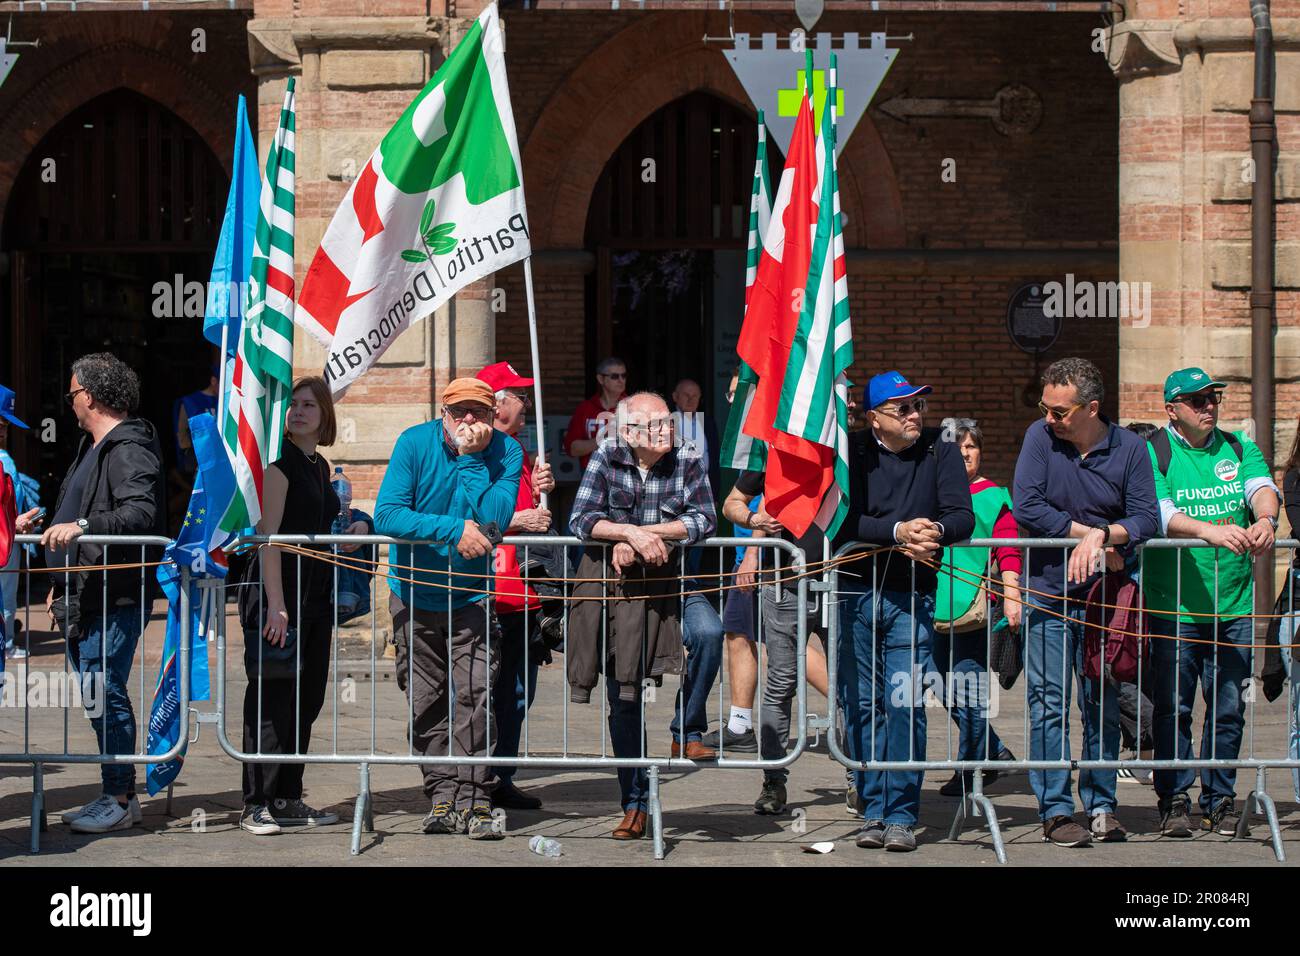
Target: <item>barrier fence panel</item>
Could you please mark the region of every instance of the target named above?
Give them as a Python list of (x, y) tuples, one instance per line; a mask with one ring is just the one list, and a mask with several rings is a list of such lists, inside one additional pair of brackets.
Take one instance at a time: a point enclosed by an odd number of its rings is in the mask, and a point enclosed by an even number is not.
[[(1292, 592), (1282, 614), (1254, 615), (1252, 581), (1249, 606), (1220, 604), (1220, 554), (1215, 553), (1205, 593), (1184, 594), (1186, 551), (1212, 547), (1200, 540), (1164, 539), (1147, 542), (1127, 568), (1114, 556), (1108, 569), (1145, 575), (1151, 555), (1176, 550), (1176, 557), (1150, 573), (1171, 573), (1175, 590), (1168, 612), (1135, 605), (1122, 617), (1133, 595), (1106, 593), (1112, 581), (1103, 574), (1092, 607), (1108, 619), (1085, 629), (1087, 598), (1070, 579), (1069, 558), (1076, 539), (975, 539), (952, 547), (985, 552), (964, 570), (955, 557), (936, 571), (949, 577), (948, 608), (936, 608), (933, 586), (917, 594), (917, 564), (898, 551), (851, 543), (839, 549), (828, 567), (828, 587), (835, 610), (829, 621), (830, 723), (842, 712), (846, 736), (830, 735), (831, 754), (858, 775), (860, 793), (890, 813), (914, 813), (924, 771), (952, 771), (961, 798), (948, 836), (957, 839), (969, 813), (986, 818), (997, 859), (1007, 862), (996, 810), (984, 788), (986, 773), (1028, 772), (1044, 818), (1074, 813), (1071, 771), (1079, 771), (1084, 810), (1115, 814), (1117, 772), (1154, 781), (1154, 796), (1175, 799), (1201, 777), (1202, 813), (1219, 832), (1245, 837), (1252, 814), (1264, 816), (1277, 861), (1285, 860), (1274, 803), (1266, 790), (1267, 768), (1290, 768), (1300, 801), (1300, 698), (1293, 683), (1287, 709), (1289, 738), (1286, 754), (1259, 754), (1255, 740), (1257, 652), (1275, 644), (1257, 639), (1255, 623), (1280, 617), (1281, 655), (1288, 672), (1296, 618)], [(1005, 598), (995, 607), (985, 604), (989, 592), (1003, 589), (986, 555), (994, 548), (1020, 549), (1023, 569), (1018, 586), (1023, 605), (1018, 628), (1007, 627)], [(993, 678), (994, 664), (1013, 681), (1023, 666), (1020, 759), (998, 738), (999, 683)], [(1025, 584), (1033, 553), (1060, 550), (1061, 592), (1030, 588)], [(927, 752), (926, 707), (946, 710), (943, 759)], [(1240, 817), (1221, 814), (1238, 770), (1255, 774)], [(905, 593), (883, 586), (891, 562), (907, 561), (910, 586)], [(1069, 714), (1072, 692), (1079, 697), (1083, 741), (1072, 747)], [(955, 598), (962, 582), (977, 589), (969, 612)], [(1196, 682), (1200, 682), (1204, 721), (1194, 722)], [(1148, 632), (1152, 651), (1124, 656)], [(1120, 735), (1130, 738), (1133, 758), (1120, 759)], [(1279, 540), (1275, 548), (1295, 548), (1296, 540)], [(1192, 735), (1200, 740), (1198, 756), (1191, 751)]]
[[(262, 556), (241, 578), (232, 574), (225, 587), (243, 590), (244, 697), (242, 741), (230, 739), (231, 691), (241, 675), (231, 675), (227, 655), (231, 642), (224, 618), (218, 634), (216, 720), (221, 748), (250, 767), (287, 764), (357, 765), (360, 783), (353, 818), (352, 853), (359, 853), (363, 832), (373, 830), (372, 766), (394, 764), (420, 767), (427, 797), (460, 805), (487, 803), (493, 777), (510, 777), (514, 768), (617, 770), (626, 809), (645, 808), (657, 859), (664, 853), (660, 787), (662, 773), (711, 767), (779, 773), (807, 747), (806, 649), (809, 601), (809, 574), (801, 550), (779, 539), (713, 538), (692, 547), (674, 549), (662, 568), (637, 563), (616, 571), (614, 546), (553, 535), (505, 536), (521, 571), (513, 571), (506, 549), (496, 548), (497, 578), (489, 587), (477, 571), (431, 571), (419, 561), (419, 543), (377, 536), (277, 535), (240, 538), (235, 546)], [(758, 629), (770, 648), (766, 686), (777, 680), (784, 689), (772, 715), (756, 700), (755, 726), (771, 725), (765, 752), (750, 759), (721, 747), (714, 760), (692, 760), (686, 754), (708, 728), (707, 697), (720, 668), (724, 599), (732, 593), (754, 594)], [(291, 582), (296, 638), (289, 661), (278, 661), (279, 631), (266, 625), (281, 609), (261, 600), (272, 548), (279, 553), (280, 583)], [(340, 600), (358, 576), (370, 602), (363, 660), (340, 661), (340, 634), (351, 604)], [(410, 610), (395, 592), (389, 600), (396, 661), (385, 662), (377, 582), (379, 576), (394, 580), (415, 606)], [(756, 547), (761, 555), (757, 592), (740, 590), (726, 553), (735, 547)], [(546, 695), (538, 694), (538, 668), (553, 654), (563, 655), (564, 677)], [(258, 798), (276, 770), (246, 770), (246, 798)], [(339, 675), (360, 672), (371, 689), (369, 701), (359, 702), (356, 678)], [(362, 718), (363, 733), (341, 729), (340, 713)], [(329, 596), (322, 599), (313, 567), (331, 574)], [(329, 717), (328, 739), (310, 729), (319, 718)], [(665, 691), (664, 677), (681, 670), (675, 690)], [(390, 665), (399, 688), (387, 689), (382, 678)], [(719, 696), (719, 727), (727, 689), (725, 669)], [(518, 682), (501, 680), (503, 659)], [(773, 641), (783, 642), (775, 675)], [(495, 812), (491, 824), (503, 833), (505, 820)]]
[[(0, 706), (7, 717), (0, 725), (0, 763), (32, 764), (31, 853), (39, 852), (40, 832), (45, 829), (44, 765), (166, 763), (183, 752), (190, 695), (189, 567), (181, 566), (181, 636), (178, 649), (177, 713), (181, 716), (182, 732), (166, 753), (148, 754), (150, 717), (157, 674), (152, 660), (162, 658), (162, 637), (151, 652), (145, 635), (158, 591), (156, 573), (170, 539), (158, 536), (113, 536), (85, 534), (74, 540), (67, 553), (41, 550), (39, 535), (16, 535), (11, 562), (0, 572), (5, 608), (15, 613), (5, 624), (8, 645)], [(50, 670), (35, 670), (31, 663), (51, 652), (34, 634), (54, 630), (58, 662)], [(55, 592), (62, 592), (50, 605), (46, 601)], [(80, 725), (83, 717), (89, 722), (89, 733)]]

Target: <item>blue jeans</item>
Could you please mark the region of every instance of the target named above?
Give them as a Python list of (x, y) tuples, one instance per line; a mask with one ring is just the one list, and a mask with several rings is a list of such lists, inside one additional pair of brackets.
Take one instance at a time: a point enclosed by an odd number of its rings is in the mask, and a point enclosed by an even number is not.
[[(934, 596), (915, 596), (915, 618), (911, 595), (905, 592), (861, 590), (852, 585), (842, 586), (839, 603), (838, 685), (844, 708), (847, 755), (858, 762), (924, 760), (926, 753), (926, 719), (921, 679), (932, 660)], [(864, 819), (913, 827), (918, 821), (922, 771), (866, 771), (855, 774)]]
[(720, 668), (723, 638), (721, 619), (705, 595), (689, 594), (685, 597), (682, 620), (683, 642), (687, 652), (686, 670), (676, 702), (674, 716), (669, 726), (673, 741), (682, 741), (683, 701), (685, 713), (685, 742), (700, 741), (708, 726), (707, 702)]
[[(641, 729), (641, 690), (638, 686), (634, 700), (620, 700), (621, 682), (606, 678), (609, 711), (608, 724), (613, 753), (617, 757), (640, 757), (646, 755), (645, 736)], [(617, 772), (621, 793), (621, 805), (623, 810), (647, 811), (649, 790), (647, 771), (643, 768), (620, 768)]]
[[(1071, 758), (1068, 716), (1072, 675), (1076, 677), (1084, 737), (1083, 760), (1118, 759), (1120, 738), (1120, 713), (1115, 685), (1084, 677), (1083, 604), (1072, 601), (1064, 612), (1060, 601), (1041, 602), (1031, 596), (1025, 662), (1031, 727), (1030, 760), (1062, 760)], [(1070, 770), (1030, 770), (1030, 782), (1039, 803), (1040, 817), (1045, 821), (1057, 816), (1071, 816), (1074, 811)], [(1102, 812), (1114, 813), (1117, 807), (1116, 770), (1081, 770), (1078, 791), (1087, 814)]]
[[(69, 661), (79, 674), (83, 696), (98, 742), (100, 753), (124, 755), (136, 752), (136, 722), (127, 688), (136, 647), (142, 631), (142, 613), (138, 605), (110, 609), (106, 615), (101, 611), (83, 613), (80, 627), (68, 644)], [(101, 764), (103, 792), (116, 797), (135, 792), (136, 769), (134, 763), (114, 764)]]
[[(535, 654), (525, 655), (525, 616), (533, 612), (518, 612), (498, 615), (499, 629), (493, 640), (498, 641), (499, 668), (493, 689), (492, 705), (492, 752), (494, 756), (517, 756), (526, 714), (535, 697), (539, 664)], [(509, 785), (518, 768), (511, 766), (497, 766), (494, 771), (500, 785)], [(530, 637), (536, 628), (535, 618), (528, 623)]]
[[(1233, 759), (1238, 756), (1243, 733), (1245, 702), (1243, 685), (1250, 675), (1251, 618), (1216, 622), (1199, 618), (1177, 623), (1163, 616), (1149, 615), (1150, 629), (1155, 635), (1152, 650), (1154, 759), (1192, 759), (1192, 712), (1198, 678), (1206, 706), (1200, 749), (1201, 758)], [(1235, 799), (1235, 770), (1207, 768), (1201, 770), (1200, 808), (1206, 814), (1222, 798)], [(1153, 777), (1154, 788), (1163, 807), (1175, 796), (1186, 795), (1196, 776), (1193, 769), (1155, 770)], [(1189, 641), (1216, 641), (1239, 645), (1228, 647)], [(1176, 635), (1188, 641), (1169, 639)]]
[[(1300, 630), (1300, 601), (1295, 608), (1297, 613), (1281, 618), (1278, 638), (1283, 665), (1289, 678), (1289, 707), (1288, 714), (1289, 748), (1288, 752), (1291, 759), (1300, 759), (1300, 670), (1293, 658), (1293, 645), (1298, 642), (1297, 634)], [(1300, 804), (1300, 767), (1292, 770), (1295, 800)], [(1291, 586), (1293, 594), (1300, 595), (1300, 570), (1292, 570)]]
[(987, 635), (984, 629), (967, 633), (952, 634), (936, 629), (933, 640), (934, 671), (944, 676), (944, 694), (940, 695), (959, 730), (958, 747), (955, 760), (980, 760), (997, 756), (1006, 747), (987, 720), (987, 700), (991, 690), (989, 673), (987, 669)]

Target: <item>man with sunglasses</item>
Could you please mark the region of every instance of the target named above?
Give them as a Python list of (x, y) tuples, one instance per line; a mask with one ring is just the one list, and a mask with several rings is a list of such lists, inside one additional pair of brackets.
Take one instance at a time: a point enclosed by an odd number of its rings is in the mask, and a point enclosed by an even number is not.
[[(845, 708), (845, 733), (849, 756), (859, 760), (896, 761), (926, 759), (926, 717), (920, 676), (931, 669), (934, 605), (943, 547), (967, 539), (976, 525), (964, 462), (956, 442), (942, 440), (943, 429), (922, 427), (929, 386), (913, 386), (900, 373), (893, 371), (872, 377), (865, 392), (869, 429), (850, 435), (850, 502), (836, 544), (858, 540), (884, 552), (841, 565), (839, 581), (839, 692)], [(914, 850), (923, 773), (913, 771), (869, 771), (855, 774), (863, 824), (856, 840), (859, 847), (904, 852)]]
[(627, 368), (622, 359), (610, 356), (598, 363), (596, 376), (599, 388), (596, 394), (579, 404), (574, 412), (562, 442), (565, 453), (580, 460), (580, 466), (584, 471), (606, 428), (615, 418), (616, 410), (626, 391), (627, 379)]
[[(1164, 384), (1168, 425), (1151, 437), (1149, 447), (1165, 537), (1199, 539), (1215, 547), (1181, 550), (1159, 549), (1144, 553), (1142, 586), (1154, 640), (1152, 650), (1154, 759), (1192, 759), (1192, 713), (1198, 679), (1206, 705), (1200, 757), (1235, 760), (1240, 748), (1246, 699), (1242, 689), (1250, 674), (1253, 558), (1272, 552), (1281, 497), (1259, 448), (1241, 432), (1229, 433), (1218, 428), (1224, 385), (1197, 367), (1173, 371)], [(1206, 767), (1200, 774), (1201, 829), (1231, 836), (1240, 819), (1235, 809), (1235, 771)], [(1195, 776), (1192, 770), (1155, 770), (1154, 779), (1163, 836), (1190, 837), (1188, 791)]]
[[(1115, 425), (1100, 411), (1105, 389), (1099, 368), (1083, 358), (1066, 358), (1049, 365), (1042, 378), (1041, 419), (1028, 427), (1015, 470), (1012, 513), (1027, 536), (1078, 539), (1073, 549), (1039, 547), (1029, 551), (1025, 659), (1031, 726), (1031, 760), (1068, 760), (1071, 756), (1068, 722), (1071, 674), (1077, 674), (1079, 701), (1084, 730), (1083, 759), (1118, 759), (1120, 736), (1118, 691), (1113, 683), (1086, 679), (1084, 667), (1085, 597), (1096, 579), (1107, 547), (1134, 546), (1159, 534), (1159, 517), (1151, 465), (1144, 442), (1133, 432)], [(1089, 829), (1075, 822), (1070, 770), (1031, 770), (1030, 781), (1038, 800), (1044, 841), (1067, 847), (1123, 840), (1127, 833), (1117, 819), (1116, 770), (1085, 770), (1080, 773), (1080, 797), (1091, 820)]]
[[(390, 602), (397, 653), (397, 685), (410, 696), (411, 746), (415, 754), (487, 756), (488, 692), (497, 670), (500, 641), (488, 642), (483, 600), (493, 583), (491, 526), (506, 529), (515, 512), (523, 460), (521, 444), (491, 426), (497, 408), (492, 386), (476, 378), (455, 378), (443, 389), (441, 418), (406, 429), (398, 438), (375, 505), (375, 533), (428, 544), (391, 546)], [(489, 794), (494, 785), (492, 768), (481, 765), (424, 765), (424, 792), (433, 805), (423, 824), (424, 833), (468, 833), (471, 839), (497, 839), (504, 835), (493, 823)], [(455, 692), (454, 725), (449, 718), (450, 695)]]

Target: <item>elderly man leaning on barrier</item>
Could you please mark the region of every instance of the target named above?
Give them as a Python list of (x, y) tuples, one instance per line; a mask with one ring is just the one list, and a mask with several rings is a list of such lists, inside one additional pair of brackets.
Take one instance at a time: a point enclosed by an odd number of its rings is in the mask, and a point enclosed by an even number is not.
[[(1141, 582), (1154, 640), (1151, 664), (1154, 682), (1154, 746), (1156, 759), (1192, 759), (1192, 713), (1198, 679), (1206, 705), (1200, 752), (1201, 758), (1236, 759), (1241, 746), (1253, 631), (1252, 557), (1272, 553), (1281, 497), (1259, 448), (1243, 434), (1217, 428), (1224, 384), (1213, 380), (1203, 369), (1192, 367), (1171, 372), (1163, 386), (1168, 425), (1151, 437), (1149, 447), (1163, 531), (1168, 538), (1197, 538), (1215, 549), (1152, 549), (1145, 552)], [(1234, 806), (1236, 770), (1205, 768), (1200, 771), (1201, 829), (1234, 835), (1240, 820)], [(1154, 779), (1163, 836), (1190, 837), (1188, 791), (1195, 776), (1193, 770), (1155, 770)]]
[[(931, 667), (935, 594), (943, 548), (968, 538), (976, 523), (964, 464), (956, 442), (944, 440), (941, 428), (922, 428), (927, 386), (912, 386), (897, 371), (875, 376), (867, 386), (866, 405), (870, 429), (850, 435), (850, 503), (837, 543), (855, 540), (892, 549), (881, 558), (863, 558), (843, 565), (839, 572), (839, 680), (849, 757), (864, 761), (924, 761), (926, 754), (926, 723), (921, 675)], [(922, 771), (863, 771), (856, 775), (864, 822), (857, 838), (857, 846), (903, 852), (915, 850)]]
[[(1030, 551), (1027, 588), (1028, 626), (1025, 661), (1029, 699), (1032, 760), (1067, 760), (1071, 758), (1068, 723), (1071, 673), (1077, 675), (1085, 760), (1118, 759), (1120, 707), (1114, 683), (1087, 679), (1084, 664), (1084, 601), (1108, 546), (1136, 546), (1160, 532), (1152, 469), (1143, 440), (1100, 414), (1105, 389), (1100, 371), (1084, 358), (1066, 358), (1051, 364), (1042, 377), (1043, 391), (1039, 407), (1045, 418), (1028, 427), (1016, 467), (1012, 509), (1020, 527), (1030, 536), (1079, 539), (1074, 549), (1036, 548)], [(1127, 833), (1117, 818), (1116, 770), (1083, 770), (1080, 774), (1080, 797), (1091, 820), (1090, 830), (1075, 822), (1070, 770), (1032, 770), (1029, 778), (1039, 803), (1044, 841), (1068, 847), (1123, 840)]]
[[(140, 556), (142, 549), (124, 546), (108, 554), (106, 545), (78, 545), (81, 535), (165, 535), (164, 482), (161, 445), (154, 425), (133, 414), (139, 404), (140, 384), (136, 372), (110, 353), (96, 353), (74, 361), (67, 400), (83, 433), (77, 454), (60, 488), (51, 523), (42, 538), (48, 568), (159, 559), (156, 551)], [(53, 574), (47, 606), (66, 637), (68, 657), (83, 682), (104, 681), (84, 701), (88, 709), (102, 707), (102, 714), (90, 716), (101, 754), (128, 754), (136, 752), (136, 720), (128, 691), (128, 678), (157, 584), (152, 569), (127, 568), (99, 573), (89, 570)], [(63, 819), (75, 832), (98, 833), (128, 828), (142, 821), (135, 790), (136, 768), (129, 764), (102, 764), (103, 794), (80, 810), (64, 814)]]
[[(538, 633), (537, 609), (540, 605), (536, 592), (522, 580), (517, 547), (503, 544), (496, 548), (494, 567), (497, 597), (493, 605), (500, 635), (499, 670), (493, 689), (492, 715), (495, 732), (493, 756), (517, 756), (525, 716), (535, 697), (540, 654), (530, 645)], [(540, 506), (540, 496), (554, 490), (555, 484), (550, 464), (540, 460), (532, 462), (518, 437), (525, 427), (532, 400), (529, 391), (535, 380), (519, 375), (507, 361), (482, 368), (476, 377), (493, 388), (497, 408), (492, 426), (518, 444), (524, 458), (515, 510), (506, 534), (540, 534), (549, 531), (553, 520), (549, 510)], [(541, 809), (541, 800), (520, 791), (512, 782), (517, 768), (510, 766), (495, 767), (496, 785), (492, 792), (492, 806), (507, 809)]]
[[(488, 691), (496, 675), (498, 647), (489, 644), (484, 600), (494, 581), (489, 559), (494, 533), (508, 526), (515, 509), (523, 460), (520, 444), (492, 427), (496, 404), (491, 386), (475, 378), (458, 378), (443, 389), (441, 419), (409, 428), (399, 436), (376, 502), (375, 525), (377, 534), (439, 543), (391, 548), (390, 602), (397, 650), (396, 671), (398, 684), (409, 696), (412, 715), (411, 744), (415, 753), (428, 756), (487, 756)], [(424, 791), (433, 805), (423, 824), (424, 833), (467, 833), (476, 840), (503, 836), (493, 825), (489, 796), (493, 778), (488, 765), (424, 766)], [(455, 689), (454, 726), (450, 720), (449, 695)]]
[[(683, 587), (671, 543), (693, 544), (711, 535), (716, 525), (715, 507), (703, 464), (690, 446), (674, 448), (673, 420), (662, 397), (645, 391), (629, 398), (623, 407), (615, 441), (608, 439), (594, 450), (577, 494), (570, 519), (570, 532), (584, 540), (615, 542), (608, 565), (603, 550), (589, 547), (579, 567), (577, 578), (603, 578), (611, 567), (617, 583), (586, 582), (577, 586), (570, 622), (566, 652), (571, 701), (588, 703), (599, 672), (605, 672), (613, 753), (617, 758), (646, 755), (640, 704), (643, 682), (682, 672), (683, 636), (690, 656), (684, 681), (686, 744), (673, 740), (673, 755), (706, 761), (717, 755), (698, 741), (705, 729), (703, 707), (692, 689), (712, 684), (721, 656), (721, 627), (682, 628)], [(624, 818), (612, 835), (617, 839), (637, 839), (645, 834), (649, 791), (644, 769), (622, 768), (618, 773)], [(695, 595), (685, 598), (687, 615), (704, 597)], [(692, 727), (697, 702), (700, 722)]]

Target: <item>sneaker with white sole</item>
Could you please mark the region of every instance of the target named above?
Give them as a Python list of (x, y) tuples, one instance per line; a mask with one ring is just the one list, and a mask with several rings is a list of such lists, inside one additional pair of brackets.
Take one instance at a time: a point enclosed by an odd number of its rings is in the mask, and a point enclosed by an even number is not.
[(239, 824), (241, 829), (259, 836), (281, 834), (281, 826), (271, 817), (266, 805), (251, 805), (245, 807), (240, 819)]
[(300, 799), (280, 799), (276, 798), (268, 805), (267, 810), (274, 821), (281, 827), (292, 826), (320, 826), (336, 824), (339, 819), (336, 813), (318, 810), (307, 805)]
[[(69, 811), (62, 814), (62, 819), (65, 824), (72, 824), (76, 819), (89, 813), (93, 807), (107, 800), (116, 803), (116, 799), (107, 794), (101, 793), (98, 797), (78, 810)], [(128, 806), (133, 826), (142, 822), (142, 811), (137, 796), (132, 796), (129, 801)]]
[(135, 822), (129, 809), (121, 805), (115, 798), (106, 795), (105, 799), (92, 804), (88, 811), (71, 822), (70, 827), (74, 832), (95, 834), (130, 828)]

